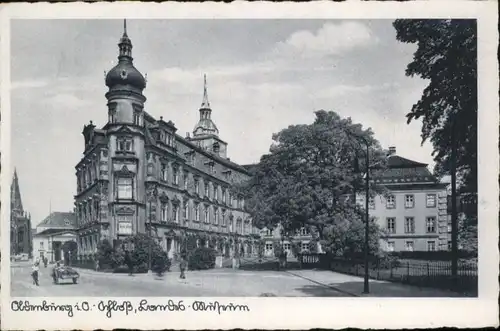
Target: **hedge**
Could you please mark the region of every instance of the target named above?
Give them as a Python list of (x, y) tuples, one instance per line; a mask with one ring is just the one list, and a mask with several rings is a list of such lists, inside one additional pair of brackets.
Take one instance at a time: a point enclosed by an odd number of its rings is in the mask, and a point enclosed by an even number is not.
[(199, 247), (194, 250), (190, 255), (188, 261), (188, 266), (189, 270), (202, 270), (211, 269), (215, 267), (216, 254), (216, 250), (206, 247)]

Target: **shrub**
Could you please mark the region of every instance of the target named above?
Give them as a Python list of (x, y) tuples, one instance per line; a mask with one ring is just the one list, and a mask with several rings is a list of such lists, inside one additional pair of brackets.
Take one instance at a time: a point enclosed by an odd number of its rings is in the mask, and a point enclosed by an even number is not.
[(111, 244), (108, 240), (104, 239), (105, 240), (100, 241), (97, 248), (96, 258), (99, 262), (99, 264), (101, 268), (105, 266), (110, 266), (112, 265), (113, 257), (113, 252), (114, 254), (113, 248)]
[(213, 248), (201, 247), (194, 250), (190, 256), (188, 262), (188, 268), (191, 270), (202, 270), (211, 269), (215, 267), (216, 252)]
[(155, 257), (164, 253), (162, 248), (157, 241), (153, 238), (143, 234), (137, 234), (131, 238), (134, 244), (134, 248), (131, 255), (132, 263), (135, 268), (147, 270), (149, 262), (149, 250), (151, 244), (151, 259), (152, 263), (157, 258)]
[(119, 267), (123, 265), (125, 261), (125, 252), (120, 248), (119, 247), (116, 251), (112, 252), (110, 260), (110, 263), (111, 267), (115, 268)]
[(154, 257), (152, 261), (152, 271), (156, 272), (160, 276), (165, 272), (170, 270), (171, 262), (169, 258), (167, 253), (163, 251), (162, 251), (157, 254)]

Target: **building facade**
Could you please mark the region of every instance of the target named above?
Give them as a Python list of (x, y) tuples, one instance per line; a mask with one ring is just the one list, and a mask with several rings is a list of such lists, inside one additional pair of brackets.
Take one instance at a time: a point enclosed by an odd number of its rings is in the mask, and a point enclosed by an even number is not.
[[(45, 257), (51, 263), (65, 259), (65, 252), (66, 251), (71, 255), (71, 249), (65, 249), (65, 246), (72, 247), (76, 247), (76, 230), (77, 227), (75, 214), (72, 212), (51, 212), (48, 216), (37, 225), (33, 235), (33, 251), (32, 256), (39, 259), (41, 262)], [(75, 243), (74, 245), (67, 245), (72, 242)], [(69, 260), (70, 257), (66, 256)]]
[[(427, 168), (427, 164), (421, 163), (398, 156), (395, 147), (391, 147), (387, 163), (387, 169), (380, 173), (374, 173), (375, 184), (384, 186), (387, 190), (386, 194), (373, 197), (369, 203), (369, 212), (371, 216), (376, 218), (380, 227), (385, 230), (382, 242), (382, 248), (388, 251), (424, 251), (447, 250), (449, 237), (448, 227), (447, 198), (446, 184), (440, 182)], [(359, 195), (356, 201), (364, 206), (364, 196)]]
[(227, 143), (219, 138), (219, 132), (211, 117), (212, 111), (208, 98), (206, 79), (204, 84), (203, 101), (199, 110), (200, 118), (193, 131), (193, 135), (179, 136), (173, 122), (151, 116), (145, 109), (146, 98), (143, 93), (146, 86), (146, 79), (133, 65), (131, 41), (127, 34), (125, 22), (123, 35), (119, 43), (118, 64), (106, 74), (108, 121), (100, 130), (92, 122), (84, 126), (83, 133), (85, 145), (82, 159), (76, 166), (77, 192), (75, 196), (75, 205), (78, 251), (81, 258), (87, 258), (96, 252), (99, 241), (107, 239), (115, 245), (138, 233), (151, 233), (173, 259), (181, 250), (188, 236), (196, 236), (198, 244), (211, 245), (222, 253), (231, 254), (235, 249), (248, 254), (255, 248), (255, 230), (248, 215), (244, 211), (244, 200), (233, 190), (234, 184), (248, 178), (249, 174), (245, 168), (231, 161), (227, 156)]
[(15, 169), (11, 186), (11, 192), (10, 227), (10, 247), (11, 255), (23, 254), (27, 254), (31, 256), (32, 250), (31, 216), (24, 210), (21, 196), (17, 172)]

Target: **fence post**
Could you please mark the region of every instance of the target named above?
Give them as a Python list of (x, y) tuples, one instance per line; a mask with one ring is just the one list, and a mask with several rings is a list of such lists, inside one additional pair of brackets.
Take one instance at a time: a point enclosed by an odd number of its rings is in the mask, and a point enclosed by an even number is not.
[(408, 263), (407, 261), (407, 281), (409, 284), (410, 280), (409, 282), (410, 277), (409, 279), (410, 273), (409, 261)]
[(390, 270), (390, 278), (392, 281), (393, 275), (393, 261), (391, 261), (389, 262)]
[(376, 279), (379, 280), (380, 274), (379, 275), (380, 270), (379, 272), (380, 268), (380, 264), (379, 266), (380, 261), (377, 259), (376, 267), (377, 273)]

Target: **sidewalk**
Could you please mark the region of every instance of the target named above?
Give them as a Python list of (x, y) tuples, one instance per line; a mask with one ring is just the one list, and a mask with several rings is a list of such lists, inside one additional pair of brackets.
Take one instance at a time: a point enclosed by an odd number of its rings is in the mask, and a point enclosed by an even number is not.
[(380, 281), (369, 279), (369, 294), (362, 294), (364, 285), (363, 278), (350, 275), (342, 274), (326, 270), (294, 270), (292, 271), (287, 271), (287, 273), (306, 279), (321, 286), (326, 286), (339, 291), (351, 294), (352, 296), (369, 297), (465, 297), (457, 292), (431, 288), (420, 288), (420, 287), (384, 281)]

